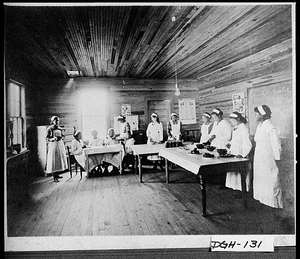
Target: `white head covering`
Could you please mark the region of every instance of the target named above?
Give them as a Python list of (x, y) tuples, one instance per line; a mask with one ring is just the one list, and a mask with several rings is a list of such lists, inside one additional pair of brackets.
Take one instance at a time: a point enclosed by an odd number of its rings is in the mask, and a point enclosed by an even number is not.
[(125, 116), (119, 115), (117, 119), (118, 120), (125, 120), (126, 119)]
[(229, 118), (234, 118), (235, 119), (239, 117), (236, 113), (231, 113), (229, 116)]
[(221, 110), (217, 108), (214, 108), (212, 112), (213, 113), (217, 114), (218, 116), (221, 112)]
[(109, 134), (111, 130), (114, 130), (114, 128), (109, 128), (107, 132)]
[(158, 114), (157, 113), (153, 113), (152, 112), (151, 117), (158, 117)]
[(171, 112), (171, 117), (174, 116), (178, 117), (178, 114), (174, 112), (172, 114)]
[(261, 115), (265, 115), (266, 113), (263, 107), (264, 106), (257, 106), (258, 110)]
[(211, 116), (208, 112), (204, 112), (203, 115), (204, 116), (208, 118), (211, 118)]
[(55, 119), (59, 119), (59, 117), (57, 116), (52, 116), (50, 120), (50, 121), (52, 124)]
[(76, 130), (74, 134), (73, 133), (74, 137), (77, 137), (80, 132), (81, 134), (81, 131), (80, 130)]

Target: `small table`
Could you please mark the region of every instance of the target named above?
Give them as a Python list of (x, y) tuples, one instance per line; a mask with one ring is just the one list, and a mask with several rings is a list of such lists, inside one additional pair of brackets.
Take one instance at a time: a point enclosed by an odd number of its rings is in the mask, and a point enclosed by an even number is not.
[(138, 168), (139, 176), (140, 183), (142, 183), (142, 165), (141, 161), (143, 156), (154, 155), (158, 155), (160, 151), (160, 150), (165, 149), (165, 144), (158, 144), (154, 145), (144, 144), (141, 144), (137, 145), (132, 145), (131, 148), (132, 148), (136, 163), (135, 164), (139, 163), (137, 164), (139, 165), (135, 167)]
[(123, 153), (123, 149), (121, 144), (115, 144), (117, 145), (104, 146), (88, 147), (83, 150), (83, 152), (85, 156), (85, 169), (87, 173), (87, 177), (89, 177), (89, 173), (90, 169), (100, 164), (104, 161), (109, 163), (115, 166), (120, 169), (120, 174), (122, 174), (122, 160), (124, 155)]
[[(188, 151), (181, 148), (175, 148), (170, 149), (161, 149), (158, 156), (165, 158), (166, 183), (169, 183), (169, 176), (168, 161), (170, 161), (193, 173), (199, 177), (202, 196), (202, 214), (205, 218), (207, 216), (206, 211), (206, 176), (211, 175), (211, 171), (215, 174), (223, 174), (229, 172), (241, 172), (241, 180), (242, 192), (243, 204), (245, 208), (247, 207), (245, 194), (246, 192), (246, 174), (248, 170), (249, 166), (250, 160), (246, 158), (242, 158), (230, 157), (224, 158), (220, 157), (216, 158), (204, 158), (202, 154), (190, 154), (190, 150)], [(212, 166), (214, 170), (207, 170), (208, 169), (212, 168)]]
[(8, 157), (7, 156), (6, 163), (6, 167), (8, 171), (15, 167), (17, 167), (19, 164), (24, 163), (27, 167), (28, 165), (28, 160), (30, 151), (28, 150), (24, 150), (17, 154), (12, 155)]

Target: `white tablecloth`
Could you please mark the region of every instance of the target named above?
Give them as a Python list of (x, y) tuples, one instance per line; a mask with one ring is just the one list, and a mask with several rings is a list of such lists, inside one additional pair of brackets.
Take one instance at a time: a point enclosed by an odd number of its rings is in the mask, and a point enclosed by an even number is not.
[(85, 170), (90, 170), (94, 168), (95, 166), (99, 165), (103, 162), (106, 162), (111, 164), (115, 166), (120, 169), (120, 167), (124, 154), (123, 155), (123, 150), (121, 144), (115, 144), (117, 145), (104, 146), (88, 147), (83, 150), (85, 157)]

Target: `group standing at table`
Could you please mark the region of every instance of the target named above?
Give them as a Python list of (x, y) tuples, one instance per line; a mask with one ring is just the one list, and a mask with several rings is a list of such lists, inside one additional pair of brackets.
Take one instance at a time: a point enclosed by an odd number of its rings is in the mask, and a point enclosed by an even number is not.
[[(282, 191), (280, 185), (279, 169), (281, 148), (278, 129), (271, 123), (271, 109), (266, 105), (262, 105), (254, 108), (254, 112), (255, 118), (258, 123), (254, 137), (255, 146), (253, 164), (253, 198), (266, 205), (275, 208), (283, 208), (282, 197)], [(247, 158), (252, 149), (252, 144), (250, 140), (249, 132), (246, 119), (239, 112), (232, 112), (229, 116), (230, 124), (223, 116), (223, 112), (218, 108), (214, 108), (211, 113), (205, 111), (202, 115), (203, 123), (200, 128), (201, 137), (199, 143), (213, 146), (217, 149), (226, 149), (228, 153), (238, 157)], [(63, 141), (64, 133), (63, 129), (59, 125), (59, 117), (54, 115), (51, 119), (51, 126), (47, 128), (47, 135), (46, 137), (48, 145), (47, 162), (46, 169), (48, 173), (52, 173), (56, 183), (60, 177), (58, 174), (68, 169), (67, 160)], [(110, 128), (105, 139), (98, 138), (96, 130), (92, 131), (92, 138), (89, 144), (90, 146), (111, 145), (118, 143), (122, 143), (125, 159), (127, 154), (132, 155), (131, 145), (135, 143), (130, 126), (125, 117), (120, 115), (117, 120), (120, 122), (120, 134), (115, 134), (114, 129)], [(163, 143), (163, 126), (157, 113), (151, 113), (151, 121), (146, 128), (147, 144), (152, 145)], [(183, 136), (183, 131), (182, 122), (178, 119), (178, 114), (173, 112), (170, 119), (167, 124), (167, 134), (168, 140), (182, 140)], [(83, 150), (86, 146), (82, 140), (82, 135), (81, 131), (76, 131), (71, 146), (72, 153), (81, 167), (84, 168), (84, 155)], [(241, 177), (239, 172), (227, 172), (225, 186), (234, 190), (241, 190)], [(148, 156), (149, 161), (150, 159), (155, 165), (162, 160), (157, 154), (156, 156)], [(249, 191), (250, 181), (250, 176), (246, 175), (246, 190)]]
[[(275, 208), (283, 208), (282, 197), (282, 192), (280, 184), (280, 178), (278, 166), (280, 163), (281, 146), (279, 137), (280, 131), (270, 122), (271, 114), (271, 109), (266, 105), (262, 105), (254, 108), (254, 112), (255, 118), (258, 123), (254, 137), (255, 146), (253, 164), (253, 198), (266, 205)], [(200, 139), (201, 142), (215, 147), (218, 149), (227, 149), (228, 153), (238, 157), (242, 157), (247, 158), (252, 149), (252, 145), (247, 125), (247, 121), (239, 112), (232, 112), (229, 116), (230, 124), (223, 117), (223, 113), (220, 109), (216, 108), (210, 113), (214, 121), (211, 131), (208, 133), (209, 120), (204, 119), (201, 128), (201, 133), (204, 133), (205, 140)], [(241, 175), (237, 172), (227, 172), (225, 186), (234, 190), (241, 190)], [(246, 176), (246, 191), (250, 190), (250, 176), (248, 172)], [(209, 113), (205, 113), (202, 117), (210, 119)], [(209, 141), (204, 141), (208, 138)]]

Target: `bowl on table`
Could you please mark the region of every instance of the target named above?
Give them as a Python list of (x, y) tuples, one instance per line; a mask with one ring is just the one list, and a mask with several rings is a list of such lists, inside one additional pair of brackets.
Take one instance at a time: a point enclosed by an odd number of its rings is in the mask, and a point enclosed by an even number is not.
[(198, 149), (202, 149), (206, 147), (202, 144), (196, 144), (196, 146)]
[(212, 151), (215, 150), (216, 147), (212, 146), (208, 146), (206, 147), (208, 151)]
[(218, 152), (220, 156), (223, 156), (227, 154), (227, 150), (225, 149), (217, 149), (217, 153)]
[(194, 154), (200, 154), (200, 152), (196, 149), (198, 148), (195, 148), (189, 153)]
[(204, 153), (203, 156), (203, 158), (213, 158), (216, 157), (212, 154), (208, 153)]

